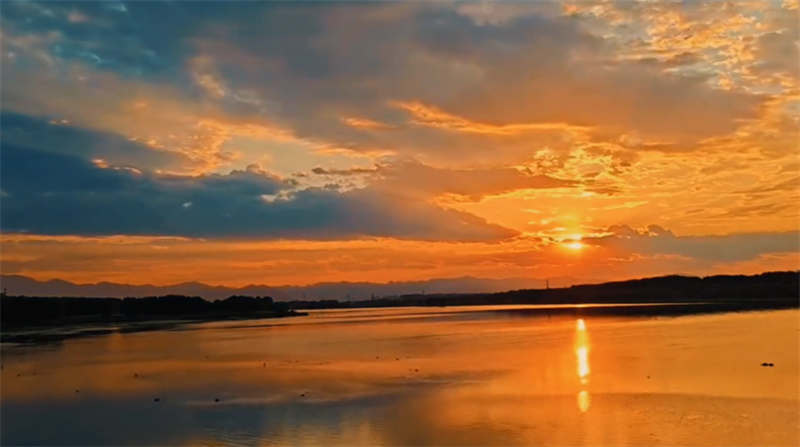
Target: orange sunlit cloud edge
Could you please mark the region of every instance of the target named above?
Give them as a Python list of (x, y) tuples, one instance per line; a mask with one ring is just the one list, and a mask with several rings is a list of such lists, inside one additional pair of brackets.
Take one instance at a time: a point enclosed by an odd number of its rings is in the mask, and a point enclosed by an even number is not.
[[(718, 2), (696, 7), (671, 3), (605, 4), (542, 1), (529, 4), (315, 4), (300, 13), (283, 4), (177, 4), (200, 19), (190, 27), (177, 12), (132, 3), (127, 10), (79, 11), (86, 20), (70, 22), (73, 6), (34, 2), (3, 4), (3, 117), (2, 228), (0, 262), (4, 274), (21, 274), (40, 279), (169, 283), (205, 279), (216, 284), (307, 283), (342, 279), (388, 281), (471, 275), (496, 278), (604, 275), (607, 279), (679, 272), (701, 274), (797, 268), (798, 238), (798, 54), (777, 49), (797, 47), (796, 3)], [(171, 18), (158, 44), (120, 24), (157, 14)], [(315, 24), (327, 43), (315, 54), (309, 41), (290, 46), (285, 38), (298, 23)], [(112, 244), (103, 236), (174, 237), (178, 243)], [(221, 32), (233, 25), (261, 30), (267, 21), (270, 36), (252, 33), (253, 40)], [(455, 44), (472, 35), (469, 59)], [(91, 29), (103, 37), (94, 43), (77, 38)], [(681, 40), (669, 34), (676, 25), (687, 31)], [(533, 34), (519, 34), (531, 23), (539, 24)], [(515, 42), (516, 50), (503, 54), (504, 42)], [(79, 48), (73, 53), (55, 52), (55, 46)], [(631, 35), (644, 36), (635, 46), (627, 44)], [(534, 54), (540, 70), (527, 70)], [(328, 66), (312, 63), (322, 53)], [(271, 42), (267, 54), (256, 42)], [(52, 17), (46, 24), (29, 19)]]

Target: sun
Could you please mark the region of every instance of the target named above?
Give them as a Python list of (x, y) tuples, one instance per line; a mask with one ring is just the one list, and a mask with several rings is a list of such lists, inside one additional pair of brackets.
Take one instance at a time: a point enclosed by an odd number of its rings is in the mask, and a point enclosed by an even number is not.
[(584, 244), (582, 242), (578, 241), (571, 241), (564, 244), (567, 248), (574, 250), (580, 250), (584, 248)]

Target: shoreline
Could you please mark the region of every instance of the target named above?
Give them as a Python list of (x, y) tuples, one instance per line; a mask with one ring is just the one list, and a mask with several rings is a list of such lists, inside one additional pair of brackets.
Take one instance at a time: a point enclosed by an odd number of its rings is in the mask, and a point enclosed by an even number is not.
[[(536, 316), (545, 317), (568, 317), (583, 318), (592, 316), (601, 317), (619, 317), (642, 318), (674, 317), (716, 314), (800, 309), (800, 301), (796, 298), (757, 300), (721, 300), (713, 302), (687, 302), (657, 303), (651, 302), (627, 303), (577, 303), (571, 304), (561, 303), (556, 308), (545, 304), (535, 307), (496, 309), (488, 309), (487, 312), (501, 313), (520, 318)], [(5, 327), (0, 328), (0, 345), (42, 345), (61, 342), (65, 340), (98, 336), (162, 330), (170, 330), (189, 325), (213, 322), (274, 319), (309, 316), (306, 312), (291, 311), (290, 313), (277, 315), (273, 312), (268, 313), (186, 317), (181, 318), (100, 320), (80, 322), (68, 322), (57, 324), (43, 324), (32, 326)], [(470, 308), (487, 306), (483, 304), (463, 304), (459, 305), (424, 306), (400, 305), (394, 308), (414, 308), (418, 307), (433, 308)], [(336, 310), (375, 309), (368, 307), (350, 307)]]

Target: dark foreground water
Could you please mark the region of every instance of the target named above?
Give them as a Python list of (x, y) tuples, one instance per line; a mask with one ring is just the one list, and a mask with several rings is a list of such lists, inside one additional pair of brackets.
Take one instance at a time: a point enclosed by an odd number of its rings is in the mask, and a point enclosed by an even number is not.
[(193, 325), (176, 330), (125, 334), (70, 340), (47, 346), (3, 346), (0, 386), (0, 445), (384, 445), (407, 446), (438, 445), (575, 445), (798, 446), (800, 442), (800, 310), (655, 319), (588, 317), (583, 320), (536, 316), (507, 307), (322, 311), (300, 318)]

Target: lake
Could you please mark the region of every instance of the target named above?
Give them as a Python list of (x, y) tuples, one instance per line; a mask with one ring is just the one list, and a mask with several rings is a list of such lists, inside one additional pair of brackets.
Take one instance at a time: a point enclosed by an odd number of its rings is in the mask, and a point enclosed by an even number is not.
[(796, 446), (800, 443), (800, 310), (657, 318), (588, 317), (581, 320), (524, 312), (532, 306), (311, 311), (308, 317), (186, 325), (176, 329), (72, 339), (53, 345), (2, 346), (0, 441), (3, 445), (304, 445), (375, 445), (398, 446), (448, 445), (557, 446), (575, 445)]

